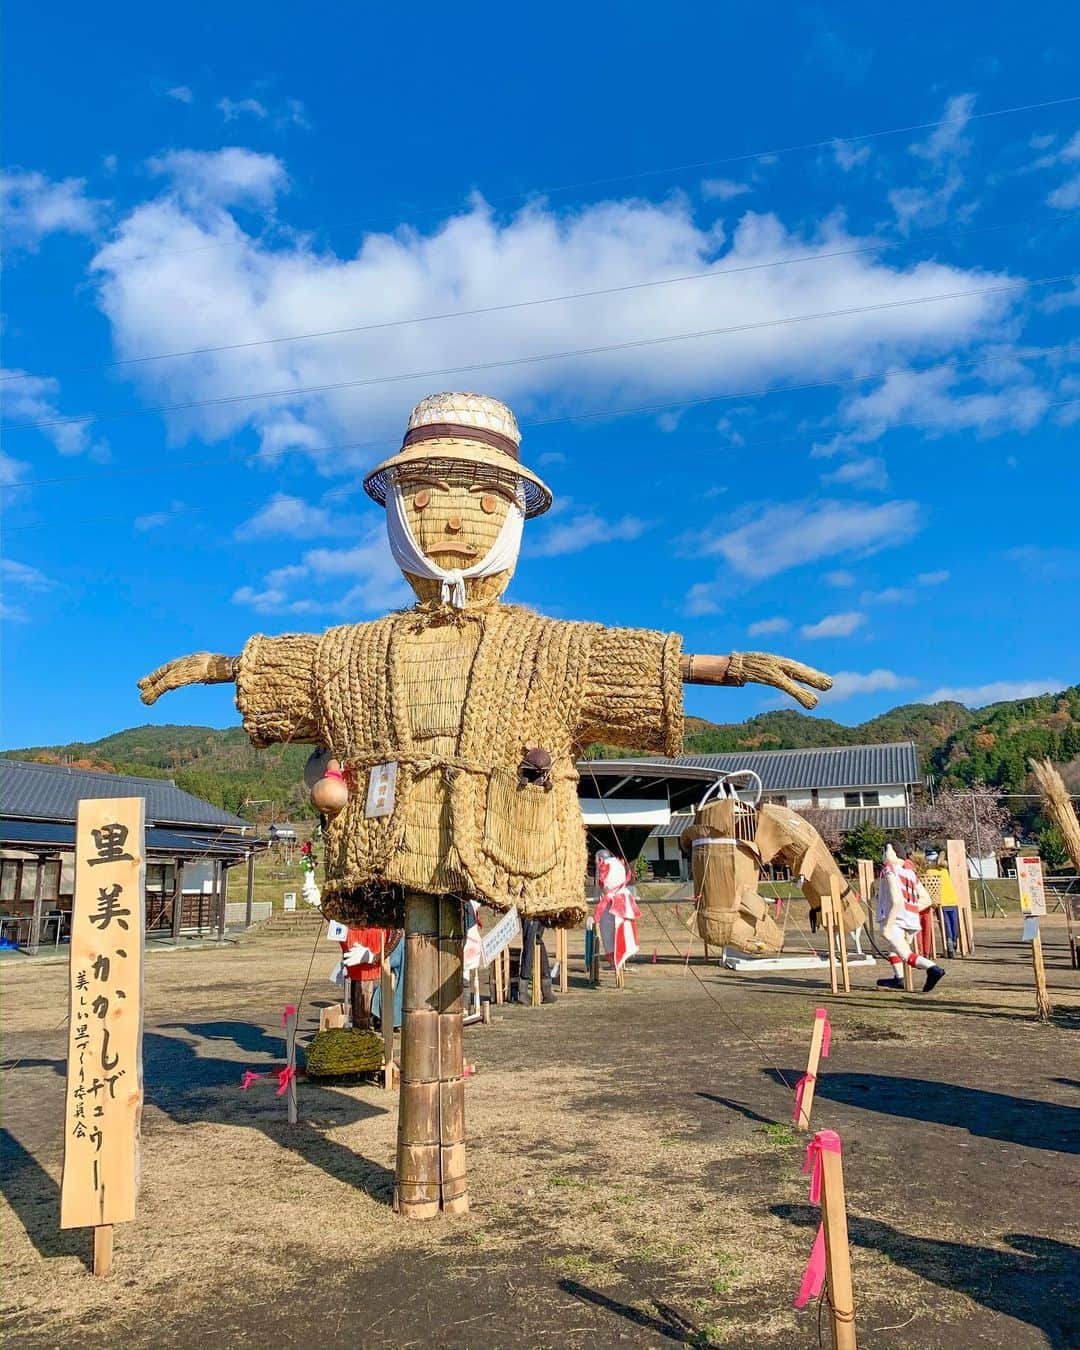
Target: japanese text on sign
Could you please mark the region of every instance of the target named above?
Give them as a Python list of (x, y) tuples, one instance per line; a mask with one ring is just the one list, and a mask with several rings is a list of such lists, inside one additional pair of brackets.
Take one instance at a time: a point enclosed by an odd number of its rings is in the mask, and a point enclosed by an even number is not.
[(142, 1094), (142, 979), (145, 893), (144, 834), (144, 800), (140, 798), (80, 800), (76, 828), (76, 874), (70, 948), (70, 1019), (61, 1228), (111, 1224), (133, 1219), (138, 1182), (138, 1152)]

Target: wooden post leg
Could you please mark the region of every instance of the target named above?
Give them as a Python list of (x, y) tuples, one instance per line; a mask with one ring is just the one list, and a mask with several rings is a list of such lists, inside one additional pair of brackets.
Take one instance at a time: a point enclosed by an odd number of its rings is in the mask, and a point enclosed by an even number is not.
[(448, 1213), (463, 1213), (469, 1208), (465, 1170), (462, 952), (464, 933), (461, 901), (457, 897), (408, 894), (405, 905), (405, 973), (397, 1159), (395, 1177), (396, 1207), (403, 1216), (419, 1219), (435, 1217), (441, 1209)]
[(568, 934), (566, 929), (560, 929), (556, 931), (558, 936), (557, 947), (559, 966), (559, 993), (568, 993)]
[(824, 1150), (821, 1155), (822, 1171), (821, 1208), (824, 1230), (830, 1315), (834, 1350), (857, 1350), (854, 1304), (841, 1154)]
[(113, 1224), (95, 1226), (93, 1230), (93, 1272), (95, 1276), (106, 1277), (111, 1274), (113, 1257)]
[(531, 1006), (540, 1006), (541, 1002), (541, 944), (539, 936), (534, 943), (532, 955), (530, 992)]
[(836, 927), (832, 910), (831, 899), (823, 898), (822, 909), (826, 935), (830, 985), (831, 993), (835, 995), (838, 991), (837, 966), (835, 948), (835, 935)]
[(1049, 1021), (1052, 1011), (1047, 988), (1041, 936), (1037, 934), (1031, 942), (1032, 958), (1036, 992), (1036, 1006), (1038, 1015), (1041, 1021)]
[(851, 989), (848, 959), (844, 930), (841, 917), (843, 913), (840, 894), (839, 879), (835, 876), (830, 876), (830, 895), (831, 907), (835, 921), (835, 932), (839, 950), (840, 965), (844, 992), (849, 994)]

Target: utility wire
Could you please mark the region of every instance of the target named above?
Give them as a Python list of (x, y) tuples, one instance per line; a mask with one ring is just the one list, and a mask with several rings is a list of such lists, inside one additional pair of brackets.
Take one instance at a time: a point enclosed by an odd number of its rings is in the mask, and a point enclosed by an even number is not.
[(237, 404), (275, 398), (302, 396), (483, 371), (508, 368), (649, 347), (840, 317), (846, 317), (939, 302), (1029, 289), (1078, 279), (1076, 273), (1066, 273), (1049, 277), (1020, 280), (996, 285), (793, 316), (694, 332), (639, 339), (618, 343), (419, 371), (407, 372), (308, 386), (299, 386), (253, 393), (242, 393), (155, 407), (76, 415), (5, 425), (0, 430), (10, 433), (66, 425), (81, 424)]
[[(839, 144), (862, 143), (882, 138), (933, 130), (944, 126), (957, 125), (1071, 105), (1080, 101), (1080, 94), (974, 113), (964, 118), (950, 117), (850, 135), (835, 135), (821, 139), (694, 162), (643, 169), (626, 173), (531, 189), (484, 198), (490, 206), (628, 182), (713, 168), (829, 148)], [(404, 202), (377, 215), (322, 224), (305, 230), (296, 227), (291, 233), (312, 234), (319, 230), (370, 226), (406, 212), (415, 218), (458, 211), (463, 203), (460, 197), (453, 202), (431, 207), (416, 208), (414, 204)], [(125, 261), (136, 262), (247, 246), (253, 241), (245, 238), (156, 253), (135, 255)]]
[[(896, 375), (918, 375), (929, 371), (963, 371), (1004, 360), (1001, 353), (968, 361), (947, 361), (924, 367), (894, 366), (838, 380), (803, 383), (753, 390), (714, 394), (697, 398), (618, 408), (610, 408), (520, 422), (521, 429), (528, 430), (595, 420), (605, 420), (704, 406), (719, 402), (757, 399), (785, 393), (807, 392), (835, 388), (847, 388)], [(6, 485), (8, 492), (31, 487), (54, 486), (75, 482), (93, 481), (110, 476), (134, 476), (173, 473), (178, 469), (217, 466), (227, 462), (229, 457), (220, 455), (203, 459), (174, 462), (163, 465), (110, 467), (83, 474), (60, 475), (46, 478), (17, 480)], [(393, 450), (398, 444), (384, 438), (316, 446), (294, 447), (294, 451), (313, 456), (358, 449)], [(1080, 340), (1050, 347), (1030, 349), (1020, 354), (1019, 359), (1032, 360), (1070, 353), (1080, 348)], [(254, 460), (274, 460), (291, 451), (275, 450), (250, 451), (244, 457)], [(5, 485), (0, 485), (1, 495)]]
[[(917, 239), (887, 239), (843, 249), (828, 250), (730, 267), (720, 267), (668, 277), (465, 309), (218, 345), (141, 355), (97, 364), (62, 368), (54, 371), (54, 375), (90, 373), (172, 360), (350, 335), (393, 328), (479, 316), (600, 297), (783, 267), (880, 252), (884, 250), (931, 242), (938, 242), (1046, 224), (1053, 227), (1070, 223), (1079, 211), (1072, 210), (1050, 218), (1039, 216), (962, 230), (919, 235)], [(13, 371), (0, 374), (0, 386), (22, 380), (38, 378), (30, 372)]]

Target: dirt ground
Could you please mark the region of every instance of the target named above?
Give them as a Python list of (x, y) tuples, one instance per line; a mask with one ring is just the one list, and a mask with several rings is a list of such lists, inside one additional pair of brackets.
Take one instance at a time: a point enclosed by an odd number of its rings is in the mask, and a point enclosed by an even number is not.
[[(7, 964), (3, 970), (2, 1319), (5, 1345), (352, 1347), (562, 1347), (702, 1345), (813, 1347), (830, 1338), (815, 1306), (798, 1313), (791, 1306), (818, 1222), (801, 1171), (806, 1143), (791, 1131), (791, 1083), (802, 1073), (815, 1006), (828, 1004), (835, 1034), (814, 1107), (814, 1125), (842, 1134), (860, 1345), (867, 1347), (1077, 1347), (1080, 1343), (1077, 1183), (1080, 1178), (1080, 974), (1069, 967), (1063, 923), (1047, 920), (1044, 934), (1055, 1023), (1036, 1023), (1029, 957), (1014, 919), (980, 923), (976, 957), (955, 963), (933, 996), (899, 996), (873, 987), (884, 966), (853, 971), (853, 994), (831, 999), (819, 971), (742, 976), (697, 962), (689, 974), (665, 930), (683, 946), (671, 907), (652, 907), (642, 920), (643, 961), (631, 967), (625, 989), (585, 987), (578, 934), (571, 935), (572, 989), (555, 1007), (498, 1009), (492, 1026), (466, 1029), (472, 1212), (463, 1219), (408, 1225), (389, 1211), (397, 1099), (376, 1085), (300, 1086), (300, 1125), (290, 1128), (269, 1083), (239, 1091), (241, 1071), (282, 1064), (281, 1007), (298, 1000), (315, 936), (249, 936), (222, 949), (156, 953), (147, 960), (142, 1184), (137, 1221), (117, 1229), (114, 1275), (97, 1281), (88, 1272), (89, 1233), (57, 1230), (66, 1040), (66, 967)], [(327, 978), (336, 950), (320, 939), (300, 1017), (306, 1036), (333, 992)]]

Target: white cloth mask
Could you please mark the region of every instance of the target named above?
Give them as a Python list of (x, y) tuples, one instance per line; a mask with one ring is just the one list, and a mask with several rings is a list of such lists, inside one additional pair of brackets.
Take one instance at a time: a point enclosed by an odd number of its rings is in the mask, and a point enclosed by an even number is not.
[(387, 493), (385, 509), (388, 536), (392, 555), (402, 571), (411, 575), (441, 582), (441, 600), (461, 610), (466, 607), (466, 578), (494, 575), (515, 568), (520, 550), (525, 513), (519, 504), (512, 503), (494, 544), (481, 560), (464, 569), (444, 569), (425, 555), (415, 540), (406, 512), (400, 485), (392, 484)]

